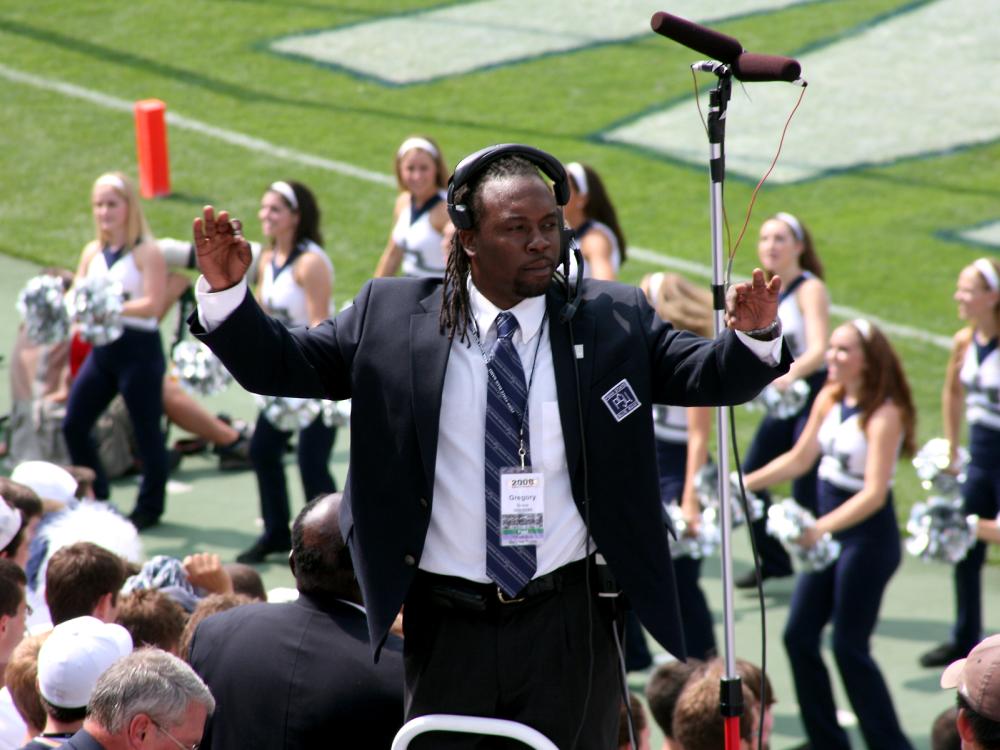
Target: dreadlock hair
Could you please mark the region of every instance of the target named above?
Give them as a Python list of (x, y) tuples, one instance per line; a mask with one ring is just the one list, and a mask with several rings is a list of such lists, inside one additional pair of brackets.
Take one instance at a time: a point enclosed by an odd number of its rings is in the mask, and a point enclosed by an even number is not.
[[(470, 259), (459, 237), (460, 232), (456, 231), (453, 237), (451, 251), (448, 255), (442, 288), (443, 300), (439, 321), (440, 333), (447, 334), (450, 342), (458, 335), (460, 342), (472, 345), (468, 335), (468, 328), (471, 321), (471, 312), (468, 288), (468, 279), (471, 267)], [(529, 161), (517, 155), (509, 155), (500, 158), (490, 164), (471, 180), (457, 189), (454, 195), (454, 203), (468, 206), (473, 229), (478, 229), (478, 218), (483, 210), (482, 187), (489, 182), (518, 177), (540, 177), (538, 169)]]

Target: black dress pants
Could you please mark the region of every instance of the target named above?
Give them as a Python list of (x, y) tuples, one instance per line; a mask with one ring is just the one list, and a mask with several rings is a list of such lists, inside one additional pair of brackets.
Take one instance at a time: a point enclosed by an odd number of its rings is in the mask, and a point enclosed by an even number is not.
[[(553, 588), (514, 604), (500, 604), (493, 587), (419, 572), (404, 608), (406, 701), (406, 720), (435, 712), (516, 720), (541, 732), (561, 748), (570, 748), (579, 733), (578, 750), (610, 750), (617, 745), (619, 707), (622, 699), (612, 627), (617, 627), (611, 604), (591, 593), (582, 575), (571, 576)], [(463, 734), (433, 732), (417, 737), (410, 746), (415, 750), (447, 748), (524, 748), (518, 741)], [(583, 561), (559, 569), (582, 571)], [(588, 703), (588, 678), (593, 674)]]

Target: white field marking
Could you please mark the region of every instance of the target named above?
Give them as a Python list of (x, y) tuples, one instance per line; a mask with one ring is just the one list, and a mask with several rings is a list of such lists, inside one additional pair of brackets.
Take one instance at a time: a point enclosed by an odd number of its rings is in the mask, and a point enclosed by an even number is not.
[[(344, 162), (329, 159), (282, 146), (235, 131), (217, 127), (191, 118), (168, 111), (166, 119), (170, 126), (194, 132), (239, 147), (279, 159), (333, 172), (375, 183), (396, 187), (396, 178)], [(105, 108), (132, 114), (134, 103), (126, 100), (69, 83), (24, 72), (0, 64), (0, 76), (12, 82), (28, 85), (92, 103)]]
[(571, 4), (533, 0), (482, 0), (419, 12), (408, 13), (324, 31), (293, 34), (270, 43), (270, 50), (342, 68), (362, 76), (397, 85), (412, 84), (555, 53), (563, 53), (595, 45), (653, 35), (649, 25), (652, 14), (668, 4), (672, 14), (709, 24), (733, 16), (792, 7), (807, 0), (716, 0), (711, 4), (700, 0), (577, 0)]
[[(933, 154), (1000, 138), (1000, 97), (987, 95), (983, 86), (1000, 78), (1000, 57), (996, 50), (996, 23), (987, 22), (987, 16), (1000, 19), (983, 0), (941, 0), (889, 19), (853, 37), (801, 56), (803, 75), (810, 82), (805, 97), (790, 126), (780, 160), (770, 180), (780, 182), (794, 182), (828, 172), (872, 164), (887, 164), (902, 158)], [(782, 128), (801, 90), (784, 83), (755, 84), (734, 85), (727, 121), (727, 169), (756, 180), (763, 174), (777, 147)], [(604, 139), (640, 146), (686, 162), (705, 164), (708, 151), (704, 130), (690, 96), (685, 102), (604, 133)], [(673, 75), (689, 76), (682, 68)]]
[(166, 490), (168, 495), (185, 494), (191, 492), (193, 488), (192, 484), (182, 482), (175, 480), (168, 480)]
[[(226, 142), (256, 152), (305, 164), (377, 184), (395, 186), (394, 177), (316, 156), (279, 147), (262, 140), (212, 126), (181, 116), (181, 125), (209, 137), (220, 138)], [(0, 76), (10, 81), (51, 91), (90, 102), (99, 106), (132, 115), (133, 107), (131, 102), (72, 84), (19, 71), (0, 64)], [(871, 316), (852, 308), (832, 305), (832, 312), (845, 318), (866, 317), (878, 325), (887, 333), (928, 343), (948, 349), (951, 343), (949, 338)], [(656, 265), (671, 268), (702, 277), (712, 278), (711, 267), (694, 262), (672, 257), (653, 250), (629, 246), (629, 256)], [(174, 124), (168, 113), (168, 120)]]
[(980, 244), (989, 245), (1000, 248), (1000, 220), (958, 232), (957, 235), (963, 239)]

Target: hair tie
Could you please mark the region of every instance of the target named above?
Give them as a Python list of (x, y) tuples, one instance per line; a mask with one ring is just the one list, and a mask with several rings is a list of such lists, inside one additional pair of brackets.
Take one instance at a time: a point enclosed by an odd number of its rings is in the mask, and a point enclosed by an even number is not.
[(979, 258), (972, 264), (985, 280), (990, 290), (995, 292), (1000, 290), (1000, 275), (998, 275), (996, 268), (992, 261), (987, 258)]
[(585, 168), (578, 162), (570, 162), (565, 167), (566, 171), (572, 176), (578, 190), (581, 195), (587, 195), (589, 191), (588, 181)]
[(857, 318), (852, 321), (853, 326), (855, 327), (860, 334), (863, 340), (867, 342), (871, 340), (872, 332), (872, 327), (869, 321), (861, 318)]
[(269, 186), (268, 190), (279, 194), (286, 200), (294, 211), (298, 211), (299, 207), (297, 197), (291, 185), (284, 181), (276, 181)]
[(124, 194), (128, 193), (126, 184), (122, 178), (112, 173), (107, 173), (100, 176), (95, 182), (95, 186), (109, 186), (114, 188)]
[(805, 233), (801, 223), (794, 215), (784, 212), (778, 212), (773, 217), (787, 224), (791, 229), (796, 239), (800, 242), (805, 242)]
[(435, 159), (439, 159), (439, 150), (427, 139), (422, 137), (416, 136), (405, 139), (397, 151), (397, 159), (401, 158), (404, 154), (411, 150), (416, 148), (427, 152)]

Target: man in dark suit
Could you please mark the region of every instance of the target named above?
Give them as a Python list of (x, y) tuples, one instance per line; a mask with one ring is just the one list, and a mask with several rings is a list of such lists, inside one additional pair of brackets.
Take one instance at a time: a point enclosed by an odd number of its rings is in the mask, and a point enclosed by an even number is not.
[(193, 638), (188, 660), (216, 697), (217, 709), (207, 724), (203, 746), (212, 750), (262, 748), (308, 749), (338, 745), (388, 749), (403, 720), (402, 644), (398, 637), (390, 635), (378, 664), (372, 664), (366, 615), (360, 606), (361, 596), (338, 520), (341, 501), (339, 494), (323, 496), (308, 503), (293, 523), (290, 563), (299, 593), (298, 601), (279, 604), (247, 604), (207, 618), (198, 627)]
[[(733, 329), (713, 343), (662, 324), (637, 288), (588, 280), (573, 288), (554, 279), (555, 266), (566, 255), (561, 207), (569, 197), (564, 170), (551, 156), (527, 147), (510, 145), (486, 149), (461, 162), (449, 189), (449, 213), (458, 230), (444, 280), (380, 279), (366, 284), (350, 309), (314, 328), (287, 331), (261, 313), (241, 281), (251, 254), (237, 223), (207, 207), (194, 226), (201, 272), (193, 331), (215, 351), (243, 386), (253, 392), (339, 399), (352, 397), (351, 465), (342, 520), (366, 603), (375, 653), (403, 601), (408, 718), (436, 711), (521, 720), (548, 735), (559, 747), (606, 748), (615, 742), (618, 708), (612, 625), (614, 617), (594, 594), (596, 585), (622, 589), (650, 633), (674, 655), (684, 656), (665, 521), (659, 499), (651, 414), (652, 403), (701, 405), (744, 402), (788, 367), (776, 318), (779, 279), (765, 284), (762, 272), (729, 290), (728, 322)], [(511, 479), (517, 462), (530, 471), (524, 509)], [(535, 167), (554, 180), (555, 196)]]

